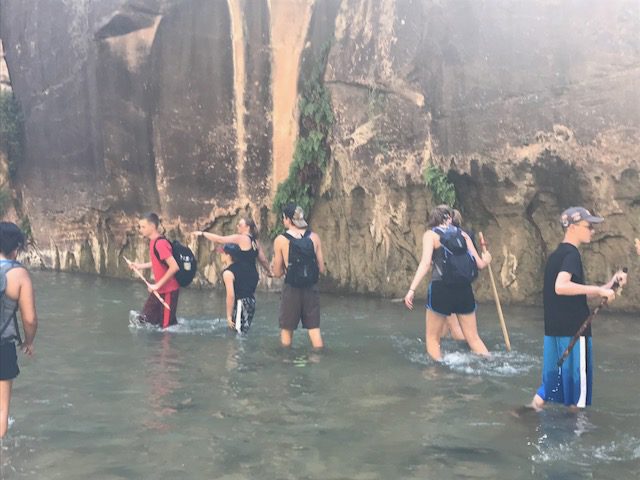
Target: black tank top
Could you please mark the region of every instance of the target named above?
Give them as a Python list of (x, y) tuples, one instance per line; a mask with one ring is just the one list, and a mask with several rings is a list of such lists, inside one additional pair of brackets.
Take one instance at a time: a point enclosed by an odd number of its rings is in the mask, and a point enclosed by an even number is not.
[(236, 300), (249, 297), (253, 297), (258, 283), (258, 274), (254, 264), (252, 265), (245, 262), (235, 262), (225, 269), (225, 271), (230, 271), (234, 276), (234, 286), (235, 298)]
[(251, 248), (248, 250), (240, 250), (237, 255), (237, 262), (252, 264), (255, 269), (255, 263), (258, 256), (258, 250), (256, 241), (252, 235), (248, 235), (251, 241)]

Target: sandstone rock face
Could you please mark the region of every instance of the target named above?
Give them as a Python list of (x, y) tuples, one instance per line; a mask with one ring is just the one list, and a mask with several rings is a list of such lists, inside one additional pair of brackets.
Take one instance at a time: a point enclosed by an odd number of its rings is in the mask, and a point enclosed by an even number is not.
[[(582, 203), (608, 218), (583, 256), (588, 279), (603, 282), (616, 266), (640, 267), (631, 239), (640, 236), (640, 66), (640, 15), (635, 0), (609, 0), (514, 2), (507, 0), (230, 0), (226, 1), (120, 0), (53, 2), (33, 0), (0, 4), (0, 29), (13, 88), (26, 115), (27, 151), (14, 184), (31, 223), (40, 258), (47, 267), (124, 275), (120, 254), (143, 257), (146, 246), (135, 236), (135, 216), (147, 210), (159, 211), (176, 237), (194, 228), (212, 227), (217, 232), (231, 233), (236, 216), (248, 211), (266, 228), (273, 192), (288, 170), (297, 130), (297, 97), (302, 79), (326, 43), (332, 39), (325, 77), (336, 119), (331, 137), (331, 156), (325, 182), (310, 218), (324, 239), (329, 274), (323, 283), (325, 289), (397, 296), (404, 294), (418, 262), (426, 219), (434, 201), (421, 176), (428, 163), (442, 167), (455, 185), (466, 228), (484, 232), (494, 257), (493, 267), (503, 302), (540, 303), (542, 267), (563, 234), (556, 219), (565, 207)], [(206, 245), (192, 245), (200, 251), (206, 279), (216, 281), (219, 269)], [(640, 287), (631, 283), (617, 307), (637, 310)], [(490, 299), (489, 284), (484, 276), (475, 284), (479, 299)]]

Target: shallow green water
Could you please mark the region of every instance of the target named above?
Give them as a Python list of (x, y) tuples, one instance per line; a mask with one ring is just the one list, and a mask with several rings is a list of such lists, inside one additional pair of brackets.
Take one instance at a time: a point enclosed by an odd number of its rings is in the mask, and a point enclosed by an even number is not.
[(640, 384), (638, 380), (640, 327), (637, 316), (600, 314), (594, 325), (596, 365), (593, 407), (575, 416), (558, 407), (518, 420), (507, 412), (528, 401), (539, 383), (542, 333), (539, 309), (509, 308), (505, 310), (514, 351), (505, 354), (493, 305), (481, 305), (479, 316), (480, 332), (495, 356), (486, 362), (470, 355), (465, 347), (449, 340), (444, 345), (446, 367), (434, 365), (424, 355), (424, 311), (408, 312), (400, 303), (357, 297), (322, 296), (322, 327), (327, 350), (320, 354), (311, 353), (305, 332), (297, 332), (291, 351), (278, 347), (277, 294), (259, 294), (257, 312), (249, 337), (239, 339), (225, 330), (223, 293), (190, 289), (181, 292), (179, 314), (182, 323), (167, 333), (128, 328), (129, 310), (141, 308), (147, 293), (138, 283), (84, 276), (36, 272), (35, 277), (41, 321), (34, 359), (20, 358), (22, 373), (15, 383), (11, 415), (16, 419), (1, 447), (0, 478), (73, 479), (256, 479), (447, 479), (451, 478), (504, 479), (546, 478), (551, 479), (634, 479), (640, 476)]

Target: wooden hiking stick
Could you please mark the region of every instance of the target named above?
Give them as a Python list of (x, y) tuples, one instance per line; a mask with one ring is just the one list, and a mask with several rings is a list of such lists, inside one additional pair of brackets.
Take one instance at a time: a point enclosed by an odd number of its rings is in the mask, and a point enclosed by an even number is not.
[(636, 238), (635, 239), (635, 246), (638, 254), (640, 255), (640, 239)]
[[(133, 271), (143, 280), (146, 285), (150, 288), (150, 284), (142, 274), (139, 270), (140, 269), (136, 268), (130, 260), (123, 256), (123, 257), (128, 264), (129, 265), (133, 266)], [(152, 290), (152, 292), (161, 303), (167, 310), (171, 310), (170, 309), (169, 305), (165, 302), (156, 290)]]
[[(492, 289), (501, 326), (506, 346), (507, 351), (511, 351), (511, 347), (508, 333), (502, 310), (497, 290), (496, 285), (491, 266), (492, 265), (488, 264), (488, 268), (490, 279)], [(482, 233), (483, 232), (479, 232), (479, 237), (483, 252), (487, 252), (486, 244)]]
[[(582, 334), (589, 326), (601, 308), (607, 305), (607, 298), (603, 298), (598, 306), (594, 310), (587, 318), (580, 327), (565, 350), (560, 358), (557, 363), (559, 370), (566, 359), (569, 355), (571, 351)], [(618, 290), (619, 286), (618, 282), (616, 280), (612, 286), (614, 292)], [(628, 270), (625, 266), (622, 271), (627, 274)]]

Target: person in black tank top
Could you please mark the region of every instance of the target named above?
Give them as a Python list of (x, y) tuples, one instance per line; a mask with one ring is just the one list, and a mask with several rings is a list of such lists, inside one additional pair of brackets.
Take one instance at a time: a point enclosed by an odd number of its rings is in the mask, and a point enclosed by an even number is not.
[(235, 244), (239, 246), (239, 253), (236, 262), (244, 262), (252, 266), (257, 274), (256, 260), (259, 262), (268, 277), (273, 276), (269, 263), (260, 244), (257, 239), (258, 233), (257, 227), (254, 221), (249, 218), (240, 218), (236, 226), (237, 234), (223, 236), (213, 233), (201, 231), (191, 232), (194, 237), (203, 237), (213, 242), (221, 244)]
[(223, 262), (226, 266), (222, 274), (226, 290), (226, 317), (229, 328), (239, 333), (247, 333), (251, 325), (255, 311), (255, 299), (254, 295), (258, 280), (258, 274), (254, 266), (244, 261), (239, 260), (241, 251), (237, 244), (225, 244), (222, 250)]

